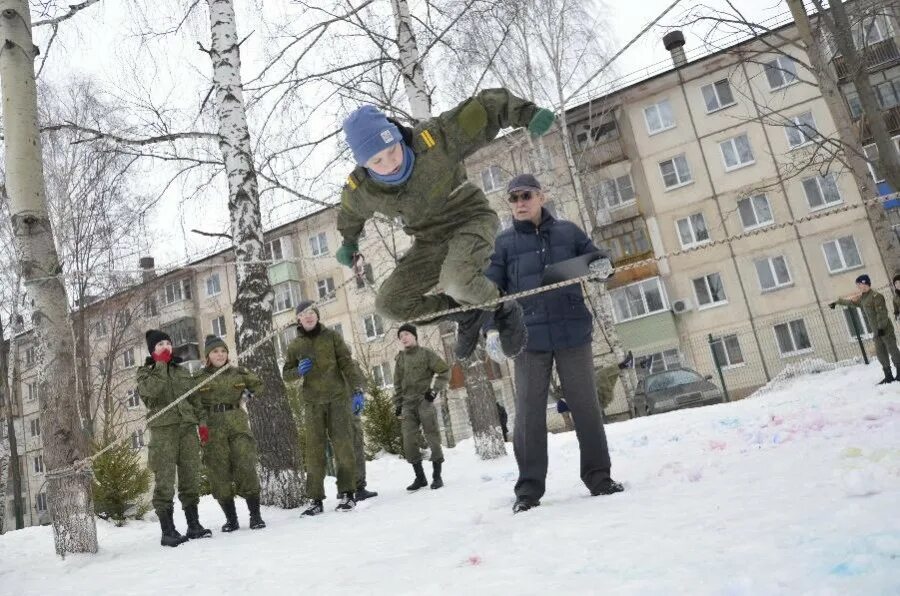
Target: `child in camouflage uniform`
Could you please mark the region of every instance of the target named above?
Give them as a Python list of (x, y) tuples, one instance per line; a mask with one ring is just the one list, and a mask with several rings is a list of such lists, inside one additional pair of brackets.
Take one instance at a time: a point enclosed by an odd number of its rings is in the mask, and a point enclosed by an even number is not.
[(365, 381), (346, 344), (338, 333), (322, 325), (319, 319), (319, 312), (309, 300), (297, 305), (298, 335), (288, 347), (282, 375), (286, 381), (300, 381), (306, 434), (307, 495), (313, 502), (301, 515), (313, 516), (323, 513), (324, 485), (327, 439), (331, 439), (336, 463), (339, 504), (336, 511), (351, 511), (355, 508), (356, 464), (353, 441), (351, 402), (354, 410), (361, 410), (364, 403), (363, 388)]
[[(375, 306), (381, 314), (396, 321), (428, 320), (431, 313), (464, 305), (481, 303), (499, 298), (498, 289), (483, 273), (491, 254), (499, 220), (482, 190), (467, 180), (463, 160), (494, 139), (502, 128), (526, 126), (533, 137), (547, 133), (554, 121), (554, 113), (514, 96), (505, 89), (486, 90), (439, 116), (425, 120), (408, 129), (391, 120), (373, 106), (361, 106), (344, 121), (343, 130), (358, 166), (349, 177), (343, 191), (337, 225), (344, 242), (335, 255), (344, 266), (353, 267), (358, 256), (358, 239), (366, 222), (376, 211), (390, 218), (402, 218), (405, 232), (414, 237), (414, 243), (379, 290)], [(511, 357), (520, 352), (526, 341), (522, 310), (517, 301), (509, 301), (496, 308), (495, 320), (505, 354)], [(468, 311), (445, 318), (458, 323), (457, 358), (464, 359), (473, 353), (482, 327), (493, 311)], [(425, 295), (437, 285), (442, 292)]]
[[(159, 519), (162, 532), (161, 545), (175, 547), (190, 539), (211, 537), (212, 533), (201, 525), (198, 518), (199, 484), (201, 460), (198, 433), (199, 397), (194, 393), (148, 425), (151, 432), (149, 451), (149, 466), (154, 475), (154, 488), (152, 502)], [(150, 330), (145, 333), (149, 355), (144, 366), (137, 369), (137, 391), (148, 409), (147, 416), (152, 416), (196, 385), (190, 373), (179, 365), (181, 359), (172, 355), (171, 337), (160, 330)], [(189, 526), (185, 537), (175, 529), (173, 518), (173, 501), (177, 471), (179, 497)]]
[[(239, 529), (234, 500), (235, 494), (245, 498), (250, 514), (250, 529), (266, 528), (260, 514), (260, 485), (257, 473), (258, 458), (256, 444), (250, 428), (248, 415), (241, 406), (241, 398), (254, 399), (261, 388), (261, 381), (257, 375), (241, 367), (233, 366), (197, 390), (201, 405), (200, 437), (212, 494), (219, 503), (226, 517), (226, 522), (222, 527), (222, 532), (231, 532)], [(205, 342), (206, 367), (198, 374), (197, 380), (202, 383), (228, 362), (229, 354), (227, 345), (222, 339), (214, 335), (207, 335)]]

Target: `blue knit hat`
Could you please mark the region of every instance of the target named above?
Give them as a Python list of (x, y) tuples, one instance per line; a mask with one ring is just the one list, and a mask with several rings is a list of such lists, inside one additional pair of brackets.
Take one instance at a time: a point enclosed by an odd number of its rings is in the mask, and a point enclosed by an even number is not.
[(862, 274), (856, 278), (855, 283), (861, 283), (866, 285), (871, 286), (871, 280), (868, 274)]
[(364, 105), (353, 112), (343, 121), (343, 128), (347, 142), (351, 149), (357, 163), (363, 165), (379, 152), (401, 141), (402, 137), (397, 126), (388, 121), (386, 115), (371, 105)]

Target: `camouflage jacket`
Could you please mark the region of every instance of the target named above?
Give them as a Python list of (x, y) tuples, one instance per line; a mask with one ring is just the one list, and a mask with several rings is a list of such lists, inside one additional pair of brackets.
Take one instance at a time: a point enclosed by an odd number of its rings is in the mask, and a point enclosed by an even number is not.
[(377, 182), (369, 176), (364, 167), (357, 167), (349, 177), (342, 193), (337, 226), (346, 243), (356, 243), (366, 221), (376, 212), (391, 218), (401, 217), (408, 235), (439, 241), (445, 238), (465, 220), (493, 212), (482, 190), (467, 180), (463, 160), (494, 139), (502, 128), (526, 126), (538, 108), (532, 103), (514, 96), (504, 89), (489, 89), (482, 92), (437, 117), (422, 121), (413, 128), (400, 127), (405, 141), (415, 153), (415, 163), (410, 178), (401, 185), (389, 185)]
[(852, 307), (860, 308), (868, 323), (869, 327), (873, 332), (883, 330), (884, 332), (893, 331), (893, 325), (887, 309), (884, 297), (878, 292), (874, 290), (870, 290), (862, 294), (858, 299), (854, 300), (843, 298), (836, 301), (839, 304)]
[[(137, 371), (137, 389), (140, 397), (148, 409), (148, 419), (197, 384), (188, 370), (179, 365), (180, 359), (175, 358), (168, 364), (158, 363), (148, 358), (144, 366), (139, 367)], [(200, 418), (200, 403), (198, 394), (194, 393), (180, 402), (161, 416), (148, 424), (149, 429), (182, 423), (197, 424)]]
[(399, 405), (406, 399), (415, 399), (421, 397), (432, 385), (432, 379), (434, 378), (433, 389), (437, 392), (441, 391), (447, 387), (450, 376), (450, 370), (447, 364), (433, 351), (425, 347), (416, 346), (403, 350), (396, 356), (394, 378), (395, 393), (394, 400), (395, 405)]
[[(198, 388), (197, 392), (199, 396), (201, 411), (201, 423), (205, 423), (207, 416), (210, 407), (220, 404), (239, 406), (241, 397), (244, 391), (249, 390), (257, 399), (261, 395), (262, 384), (258, 376), (244, 367), (233, 366), (204, 385)], [(200, 371), (195, 378), (196, 382), (200, 383), (213, 375), (218, 370), (208, 366)]]
[(351, 354), (348, 347), (339, 334), (319, 323), (313, 332), (306, 332), (302, 327), (298, 327), (299, 336), (288, 346), (285, 362), (283, 366), (283, 376), (286, 382), (301, 379), (297, 371), (298, 363), (305, 358), (311, 358), (313, 362), (312, 369), (301, 380), (301, 395), (303, 399), (316, 403), (326, 403), (342, 398), (349, 398), (353, 390), (365, 387), (365, 380)]

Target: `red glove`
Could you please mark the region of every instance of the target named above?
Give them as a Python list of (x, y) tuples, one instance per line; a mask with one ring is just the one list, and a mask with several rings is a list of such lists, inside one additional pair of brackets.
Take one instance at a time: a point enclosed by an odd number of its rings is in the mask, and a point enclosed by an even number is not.
[(205, 425), (200, 425), (198, 429), (200, 441), (202, 446), (205, 446), (209, 441), (209, 428)]

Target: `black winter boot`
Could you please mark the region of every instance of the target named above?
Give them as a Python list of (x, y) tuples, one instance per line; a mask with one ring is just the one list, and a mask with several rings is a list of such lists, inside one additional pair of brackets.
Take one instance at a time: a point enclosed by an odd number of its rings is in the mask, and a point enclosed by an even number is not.
[(525, 497), (518, 497), (515, 502), (513, 508), (513, 513), (515, 514), (523, 512), (539, 506), (541, 501), (532, 499)]
[(260, 514), (260, 506), (259, 495), (248, 497), (245, 499), (249, 510), (250, 518), (249, 526), (252, 530), (265, 528), (266, 525)]
[(175, 528), (173, 520), (173, 509), (171, 505), (166, 509), (161, 509), (156, 511), (159, 518), (162, 534), (160, 544), (163, 546), (176, 547), (189, 540), (187, 537), (181, 535)]
[(599, 485), (591, 490), (591, 496), (611, 495), (619, 492), (623, 492), (624, 488), (622, 484), (611, 479), (602, 480)]
[(507, 358), (515, 358), (524, 348), (527, 341), (527, 332), (524, 322), (524, 314), (521, 306), (516, 300), (510, 300), (502, 303), (494, 313), (494, 320), (500, 339), (502, 349)]
[(458, 322), (457, 335), (457, 341), (455, 349), (455, 355), (460, 360), (465, 360), (471, 356), (475, 349), (481, 336), (482, 327), (490, 320), (491, 314), (489, 311), (481, 310), (470, 310), (451, 316)]
[(184, 506), (184, 511), (187, 522), (188, 528), (186, 535), (188, 539), (196, 539), (213, 537), (211, 530), (205, 528), (200, 524), (198, 515), (197, 504), (188, 506)]
[(236, 512), (235, 505), (233, 498), (230, 498), (224, 499), (218, 501), (226, 518), (226, 523), (221, 528), (222, 533), (229, 533), (239, 529), (239, 524)]
[(353, 492), (347, 491), (338, 495), (339, 503), (334, 510), (342, 512), (347, 512), (352, 511), (355, 507), (356, 503)]
[(411, 492), (416, 491), (421, 488), (428, 486), (428, 482), (423, 469), (422, 463), (419, 462), (412, 465), (416, 475), (412, 484), (407, 487), (407, 490)]
[(893, 375), (892, 371), (890, 367), (885, 367), (884, 370), (885, 378), (877, 384), (880, 385), (887, 384), (893, 382), (895, 379)]
[(324, 513), (323, 500), (313, 500), (307, 508), (307, 509), (302, 512), (300, 516), (315, 516)]
[(367, 490), (365, 486), (362, 486), (357, 489), (355, 493), (354, 498), (356, 502), (362, 501), (370, 498), (377, 497), (378, 493), (375, 491), (371, 491)]
[(433, 480), (430, 486), (432, 490), (433, 489), (438, 489), (444, 486), (441, 475), (442, 469), (442, 461), (432, 461), (433, 471)]

